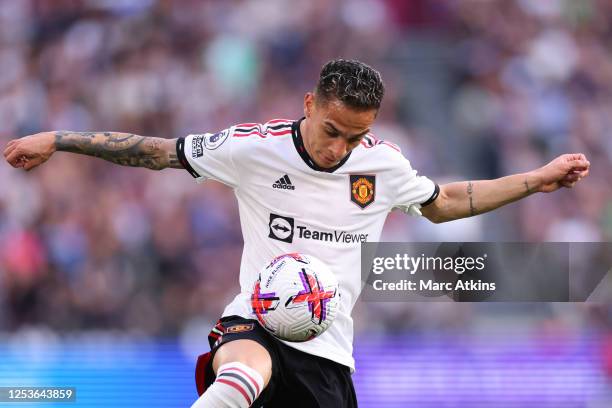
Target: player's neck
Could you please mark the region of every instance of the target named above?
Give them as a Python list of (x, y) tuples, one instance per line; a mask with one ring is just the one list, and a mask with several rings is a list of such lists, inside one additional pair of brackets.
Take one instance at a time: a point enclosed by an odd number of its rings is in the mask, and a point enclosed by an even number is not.
[(313, 156), (311, 149), (311, 143), (309, 129), (309, 122), (307, 117), (301, 121), (299, 125), (300, 129), (300, 133), (302, 137), (302, 142), (306, 151), (308, 155), (312, 158)]

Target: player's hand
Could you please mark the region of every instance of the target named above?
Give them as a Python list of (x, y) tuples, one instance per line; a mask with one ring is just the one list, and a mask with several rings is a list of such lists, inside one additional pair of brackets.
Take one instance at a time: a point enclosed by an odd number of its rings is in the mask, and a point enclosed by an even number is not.
[(10, 165), (16, 168), (22, 168), (27, 171), (32, 169), (48, 160), (55, 151), (55, 138), (52, 132), (44, 132), (17, 139), (11, 140), (7, 145), (3, 153), (5, 158)]
[(565, 154), (558, 157), (543, 167), (534, 171), (540, 183), (538, 190), (541, 192), (552, 192), (562, 187), (571, 188), (578, 182), (589, 174), (590, 163), (587, 159), (584, 154), (579, 153), (577, 154)]

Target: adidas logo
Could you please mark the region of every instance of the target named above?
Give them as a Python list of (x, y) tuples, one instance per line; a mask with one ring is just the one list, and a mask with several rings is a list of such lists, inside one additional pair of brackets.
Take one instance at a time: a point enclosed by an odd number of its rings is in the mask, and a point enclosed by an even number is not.
[(276, 181), (272, 186), (273, 188), (291, 190), (295, 190), (295, 186), (291, 183), (291, 181), (286, 173), (285, 175)]

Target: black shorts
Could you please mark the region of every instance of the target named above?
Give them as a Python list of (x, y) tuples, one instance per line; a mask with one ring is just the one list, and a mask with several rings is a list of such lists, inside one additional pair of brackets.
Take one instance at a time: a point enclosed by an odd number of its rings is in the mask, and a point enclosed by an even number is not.
[(212, 369), (212, 362), (215, 352), (221, 345), (235, 340), (246, 339), (256, 341), (268, 351), (272, 359), (272, 375), (269, 383), (259, 397), (251, 406), (270, 408), (314, 408), (318, 407), (349, 408), (357, 407), (357, 402), (349, 367), (324, 358), (305, 353), (288, 346), (278, 340), (259, 325), (257, 321), (236, 316), (221, 318), (209, 335), (211, 351), (199, 357), (196, 368), (196, 384), (199, 396), (203, 394), (206, 388), (214, 382), (215, 375)]

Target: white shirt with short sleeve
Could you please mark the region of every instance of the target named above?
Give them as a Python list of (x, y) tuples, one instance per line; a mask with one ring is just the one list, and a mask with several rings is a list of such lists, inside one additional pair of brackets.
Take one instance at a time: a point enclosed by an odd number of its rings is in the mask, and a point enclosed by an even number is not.
[(209, 179), (216, 180), (233, 188), (238, 202), (244, 245), (239, 276), (241, 291), (225, 309), (223, 316), (237, 315), (251, 319), (255, 318), (250, 305), (250, 293), (260, 270), (275, 257), (284, 253), (297, 252), (314, 255), (326, 263), (338, 278), (340, 292), (340, 304), (336, 320), (325, 333), (312, 340), (300, 343), (284, 342), (289, 346), (308, 353), (329, 359), (354, 369), (354, 360), (352, 356), (353, 326), (351, 312), (362, 287), (360, 268), (360, 243), (378, 241), (388, 212), (397, 208), (413, 215), (420, 215), (419, 208), (435, 199), (439, 191), (438, 186), (428, 178), (418, 175), (396, 145), (376, 139), (371, 133), (337, 166), (330, 170), (318, 168), (306, 153), (299, 129), (299, 121), (276, 119), (263, 124), (251, 123), (236, 125), (220, 132), (187, 136), (176, 143), (179, 158), (188, 171), (200, 182)]

